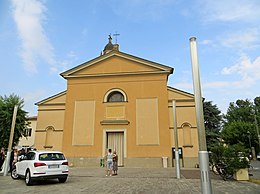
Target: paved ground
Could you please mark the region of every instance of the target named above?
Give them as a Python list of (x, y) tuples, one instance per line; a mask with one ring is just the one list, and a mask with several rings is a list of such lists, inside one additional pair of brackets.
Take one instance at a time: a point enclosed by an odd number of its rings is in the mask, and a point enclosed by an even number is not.
[(255, 179), (259, 180), (260, 183), (260, 161), (256, 160), (252, 160), (251, 163), (252, 167), (253, 165), (253, 170), (250, 172), (253, 174), (252, 178)]
[[(166, 193), (193, 194), (201, 193), (200, 185), (199, 172), (198, 170), (181, 170), (181, 179), (176, 179), (174, 168), (127, 168), (119, 168), (119, 173), (117, 176), (107, 177), (105, 175), (104, 168), (71, 168), (69, 177), (66, 183), (59, 183), (55, 180), (38, 182), (34, 185), (29, 187), (25, 185), (24, 180), (12, 180), (10, 176), (0, 176), (0, 194), (11, 194), (15, 193), (24, 194), (22, 193), (31, 194), (39, 194), (44, 193), (59, 194), (66, 193), (70, 194), (85, 193), (127, 193), (139, 193), (143, 194), (158, 193), (162, 194)], [(260, 194), (260, 185), (246, 181), (240, 182), (232, 180), (226, 181), (221, 180), (218, 176), (214, 176), (211, 180), (213, 193), (218, 194)]]

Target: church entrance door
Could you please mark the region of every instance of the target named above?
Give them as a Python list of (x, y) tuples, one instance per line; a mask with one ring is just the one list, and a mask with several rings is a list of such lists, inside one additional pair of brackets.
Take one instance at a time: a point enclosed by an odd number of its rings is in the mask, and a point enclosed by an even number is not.
[(124, 156), (124, 133), (122, 132), (107, 132), (107, 139), (106, 148), (108, 149), (112, 149), (112, 153), (115, 150), (117, 152), (118, 158), (118, 166), (123, 166), (124, 164), (124, 160), (123, 162)]

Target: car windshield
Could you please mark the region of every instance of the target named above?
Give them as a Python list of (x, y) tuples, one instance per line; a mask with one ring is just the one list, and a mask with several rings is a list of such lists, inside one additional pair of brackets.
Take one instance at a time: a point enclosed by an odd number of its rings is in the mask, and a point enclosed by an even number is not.
[(40, 154), (39, 156), (39, 160), (41, 161), (45, 161), (60, 160), (65, 160), (65, 158), (63, 154), (59, 153), (43, 153), (45, 154)]

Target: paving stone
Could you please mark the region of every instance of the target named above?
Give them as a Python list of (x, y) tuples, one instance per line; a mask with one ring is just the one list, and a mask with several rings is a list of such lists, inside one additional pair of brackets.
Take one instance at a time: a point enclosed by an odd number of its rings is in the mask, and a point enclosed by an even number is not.
[[(64, 183), (60, 183), (56, 180), (38, 181), (34, 186), (26, 186), (23, 180), (12, 180), (10, 176), (4, 176), (0, 175), (0, 194), (11, 194), (16, 193), (23, 194), (43, 194), (47, 193), (56, 194), (68, 193), (69, 194), (86, 193), (103, 194), (101, 193), (136, 194), (149, 194), (154, 193), (167, 194), (197, 194), (201, 193), (200, 185), (199, 172), (198, 170), (181, 170), (181, 179), (176, 179), (175, 170), (174, 168), (119, 168), (118, 175), (110, 177), (105, 177), (105, 168), (71, 168), (68, 180)], [(243, 194), (247, 193), (252, 194), (260, 194), (260, 185), (245, 181), (238, 181), (232, 180), (224, 181), (219, 178), (211, 179), (213, 193), (218, 194)]]

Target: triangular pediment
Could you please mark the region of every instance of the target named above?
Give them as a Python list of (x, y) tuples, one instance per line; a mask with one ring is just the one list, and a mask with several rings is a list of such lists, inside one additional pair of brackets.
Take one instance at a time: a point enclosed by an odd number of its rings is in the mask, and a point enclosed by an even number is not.
[(189, 101), (190, 100), (194, 101), (194, 95), (184, 91), (176, 89), (177, 88), (173, 88), (168, 86), (168, 99), (171, 100), (185, 101)]
[(40, 105), (52, 105), (56, 104), (57, 105), (61, 104), (65, 104), (66, 98), (66, 91), (64, 91), (62, 92), (47, 98), (43, 100), (36, 103), (35, 104), (39, 106)]
[(173, 68), (157, 63), (140, 58), (124, 53), (118, 51), (114, 51), (96, 58), (80, 65), (60, 74), (65, 78), (74, 77), (101, 76), (118, 75), (141, 74), (164, 73), (169, 74), (173, 73)]

